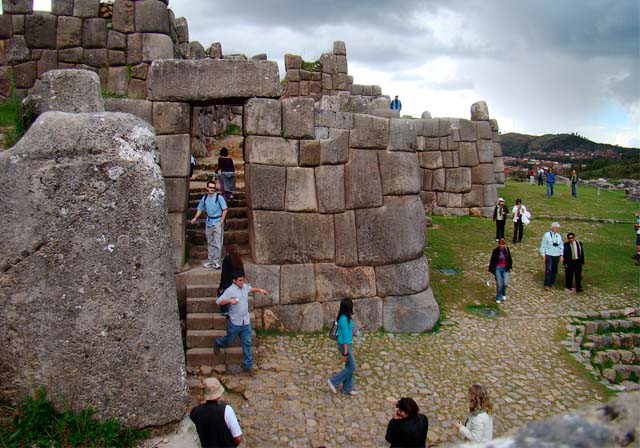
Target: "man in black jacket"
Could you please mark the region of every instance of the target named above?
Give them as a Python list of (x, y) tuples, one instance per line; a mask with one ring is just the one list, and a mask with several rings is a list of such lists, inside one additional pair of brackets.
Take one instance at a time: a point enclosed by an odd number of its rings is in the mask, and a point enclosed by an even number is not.
[(584, 264), (584, 255), (583, 246), (581, 242), (575, 239), (575, 234), (570, 232), (567, 236), (568, 241), (564, 243), (563, 257), (565, 272), (565, 286), (567, 290), (573, 290), (573, 280), (575, 276), (575, 291), (579, 292), (583, 291), (582, 284), (582, 267)]
[(205, 403), (195, 407), (191, 410), (190, 417), (196, 427), (202, 447), (203, 448), (225, 447), (234, 448), (239, 445), (242, 439), (242, 432), (235, 414), (232, 408), (220, 399), (224, 392), (224, 388), (216, 378), (208, 378), (203, 381)]
[(418, 413), (420, 409), (412, 398), (404, 397), (396, 402), (393, 417), (389, 422), (385, 438), (390, 443), (392, 448), (409, 447), (426, 447), (426, 440), (428, 429), (428, 420), (426, 416)]

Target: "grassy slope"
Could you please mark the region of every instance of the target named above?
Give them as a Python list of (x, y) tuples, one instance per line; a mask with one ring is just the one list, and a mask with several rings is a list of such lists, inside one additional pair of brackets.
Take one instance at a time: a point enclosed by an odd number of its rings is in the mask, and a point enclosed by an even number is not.
[[(494, 307), (494, 286), (487, 287), (485, 281), (493, 277), (486, 271), (494, 244), (495, 226), (492, 220), (468, 217), (437, 217), (433, 217), (434, 227), (427, 230), (427, 241), (433, 246), (425, 251), (430, 261), (431, 285), (438, 300), (445, 312), (449, 309), (463, 309), (467, 306), (477, 304)], [(535, 213), (623, 219), (631, 221), (640, 204), (625, 200), (621, 192), (602, 191), (600, 197), (594, 188), (580, 188), (578, 200), (571, 198), (569, 186), (562, 186), (553, 200), (546, 199), (544, 188), (523, 183), (509, 183), (500, 193), (511, 207), (517, 197), (522, 198), (525, 205), (530, 208), (534, 216), (530, 225), (526, 226), (524, 233), (525, 244), (514, 249), (514, 269), (522, 269), (524, 264), (533, 264), (534, 268), (527, 267), (528, 275), (542, 285), (542, 261), (538, 270), (536, 262), (541, 257), (537, 251), (541, 237), (550, 225), (551, 219), (535, 219)], [(589, 266), (589, 288), (619, 291), (637, 298), (640, 282), (639, 268), (631, 262), (630, 257), (635, 247), (635, 234), (632, 224), (609, 224), (593, 222), (561, 221), (563, 235), (570, 231), (574, 232), (585, 245), (586, 262)], [(436, 272), (437, 267), (451, 267), (464, 270), (463, 275), (448, 276)], [(506, 232), (507, 239), (512, 236), (512, 225), (508, 225)], [(568, 212), (569, 206), (573, 207), (573, 213)], [(564, 281), (562, 272), (558, 281)]]

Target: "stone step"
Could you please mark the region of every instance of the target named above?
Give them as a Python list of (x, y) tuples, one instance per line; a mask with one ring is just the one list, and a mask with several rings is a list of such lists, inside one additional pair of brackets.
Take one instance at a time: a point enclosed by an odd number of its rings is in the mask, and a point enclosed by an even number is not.
[[(229, 218), (225, 219), (224, 227), (225, 231), (230, 230), (237, 230), (248, 229), (248, 218), (244, 217), (242, 218)], [(203, 229), (207, 218), (202, 218), (202, 217), (197, 220), (195, 224), (191, 224), (191, 222), (187, 220), (186, 228), (189, 229)]]
[[(224, 230), (224, 244), (229, 244), (233, 243), (238, 244), (249, 243), (249, 234), (248, 229), (243, 229), (241, 230)], [(187, 240), (195, 245), (199, 243), (206, 243), (206, 235), (204, 230), (200, 229), (187, 229), (186, 234)]]
[[(188, 348), (208, 348), (213, 347), (215, 340), (224, 337), (226, 334), (226, 329), (217, 329), (215, 330), (187, 330), (187, 335), (186, 339)], [(229, 347), (241, 347), (240, 338), (236, 338), (230, 343)], [(255, 345), (256, 337), (255, 330), (252, 334), (252, 345)]]
[(219, 284), (220, 278), (220, 270), (213, 270), (218, 273), (217, 282), (203, 283), (197, 284), (193, 282), (187, 284), (186, 289), (186, 298), (197, 298), (208, 297), (210, 298), (217, 297), (217, 288)]
[(219, 313), (188, 313), (186, 317), (186, 323), (187, 331), (192, 330), (212, 330), (217, 329), (222, 330), (226, 329), (226, 317)]
[[(204, 262), (208, 257), (208, 251), (206, 243), (198, 243), (190, 246), (190, 259), (195, 261), (194, 265), (201, 266), (200, 261)], [(237, 244), (237, 250), (240, 255), (249, 255), (251, 251), (247, 242), (242, 244)], [(209, 267), (204, 269), (210, 269)]]
[[(197, 263), (192, 265), (191, 268), (176, 275), (182, 284), (187, 285), (212, 284), (218, 285), (219, 284), (221, 272), (210, 268), (204, 268), (201, 264)], [(206, 253), (206, 246), (205, 248), (205, 255)]]
[[(241, 347), (228, 347), (221, 349), (221, 350), (219, 355), (215, 355), (214, 348), (193, 348), (187, 349), (186, 355), (187, 363), (187, 367), (192, 368), (198, 368), (202, 366), (213, 366), (222, 364), (226, 364), (228, 366), (231, 364), (241, 364), (244, 358)], [(254, 345), (252, 343), (252, 354), (255, 360), (256, 353)]]

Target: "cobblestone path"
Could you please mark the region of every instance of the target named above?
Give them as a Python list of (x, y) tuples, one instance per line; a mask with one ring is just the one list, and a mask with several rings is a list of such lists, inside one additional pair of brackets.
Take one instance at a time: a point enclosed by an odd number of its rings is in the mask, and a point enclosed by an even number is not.
[[(355, 387), (360, 393), (354, 397), (330, 393), (326, 379), (342, 367), (333, 342), (326, 335), (260, 336), (258, 372), (255, 377), (222, 377), (231, 391), (226, 397), (235, 407), (245, 434), (246, 447), (388, 446), (384, 439), (387, 423), (391, 417), (394, 401), (402, 396), (412, 396), (429, 419), (429, 442), (440, 442), (440, 446), (461, 441), (453, 424), (467, 417), (466, 391), (471, 383), (478, 382), (487, 386), (495, 408), (494, 437), (505, 434), (529, 421), (577, 408), (591, 401), (604, 400), (603, 389), (589, 379), (571, 363), (558, 337), (565, 335), (570, 312), (621, 308), (625, 306), (638, 306), (638, 291), (617, 291), (606, 294), (589, 288), (588, 267), (585, 271), (585, 293), (577, 295), (563, 290), (558, 284), (552, 292), (544, 292), (540, 279), (542, 259), (534, 253), (537, 241), (511, 249), (515, 254), (522, 251), (511, 281), (507, 302), (500, 306), (507, 316), (489, 319), (461, 311), (448, 311), (446, 324), (437, 333), (414, 335), (365, 334), (355, 346), (357, 365)], [(485, 281), (488, 253), (470, 257), (466, 274)]]

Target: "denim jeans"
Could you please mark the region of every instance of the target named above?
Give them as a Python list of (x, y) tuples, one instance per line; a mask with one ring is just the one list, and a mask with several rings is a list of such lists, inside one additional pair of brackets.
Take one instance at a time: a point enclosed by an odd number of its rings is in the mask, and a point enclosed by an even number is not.
[(545, 275), (544, 286), (552, 286), (556, 281), (560, 256), (553, 256), (545, 255)]
[(548, 197), (552, 197), (554, 193), (554, 183), (547, 183), (547, 195)]
[[(347, 360), (343, 369), (337, 374), (330, 378), (331, 383), (336, 387), (342, 384), (344, 393), (348, 393), (352, 391), (353, 387), (353, 376), (356, 366), (356, 364), (352, 349), (352, 345), (350, 343), (348, 346), (348, 355)], [(342, 348), (343, 344), (338, 344), (338, 350), (343, 354)]]
[(572, 195), (573, 197), (577, 197), (577, 185), (576, 183), (572, 183)]
[(243, 325), (236, 325), (232, 323), (230, 319), (227, 322), (227, 332), (226, 336), (215, 341), (216, 345), (221, 348), (226, 346), (234, 340), (239, 334), (244, 356), (243, 368), (252, 368), (252, 356), (251, 352), (252, 334), (252, 328), (250, 323)]
[(496, 282), (496, 300), (502, 300), (502, 296), (506, 296), (509, 280), (509, 273), (505, 268), (497, 267), (494, 274)]

